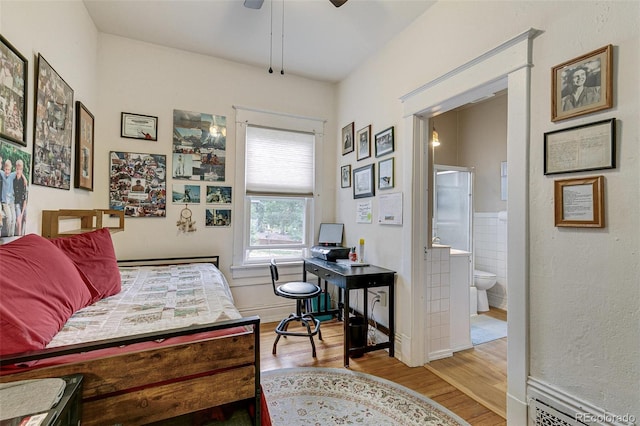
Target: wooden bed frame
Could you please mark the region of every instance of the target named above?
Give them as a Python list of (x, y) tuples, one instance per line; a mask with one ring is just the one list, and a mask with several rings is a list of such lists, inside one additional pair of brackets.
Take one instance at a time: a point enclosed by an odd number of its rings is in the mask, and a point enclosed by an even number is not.
[[(0, 377), (0, 383), (27, 379), (55, 377), (78, 373), (84, 375), (82, 396), (83, 404), (83, 425), (107, 425), (111, 424), (136, 425), (154, 422), (234, 402), (247, 400), (255, 404), (255, 425), (261, 424), (260, 351), (260, 319), (257, 315), (240, 319), (137, 335), (127, 337), (41, 350), (0, 358), (0, 367), (71, 354), (75, 354), (137, 343), (218, 330), (246, 327), (248, 331), (244, 333), (165, 346), (97, 358), (89, 360), (17, 372), (3, 371)], [(157, 260), (139, 260), (118, 262), (120, 266), (131, 266), (143, 264), (172, 264), (202, 261), (213, 257), (192, 257)], [(218, 266), (218, 255), (212, 263)]]

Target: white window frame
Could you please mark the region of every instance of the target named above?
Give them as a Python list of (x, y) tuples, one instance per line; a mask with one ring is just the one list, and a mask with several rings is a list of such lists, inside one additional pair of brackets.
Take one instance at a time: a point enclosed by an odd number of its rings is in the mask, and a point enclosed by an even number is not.
[[(245, 195), (245, 219), (244, 223), (245, 229), (243, 245), (244, 264), (263, 264), (270, 259), (248, 260), (248, 255), (249, 251), (263, 248), (266, 249), (300, 249), (303, 257), (307, 257), (309, 246), (313, 243), (313, 239), (309, 240), (309, 228), (313, 228), (313, 216), (312, 211), (314, 203), (313, 197), (292, 197), (282, 196), (260, 195)], [(300, 244), (280, 244), (276, 246), (271, 245), (269, 246), (251, 245), (250, 240), (250, 212), (252, 199), (296, 199), (305, 201), (304, 212), (304, 220), (305, 226), (303, 240)], [(296, 261), (301, 258), (298, 256), (296, 257), (278, 257), (278, 261)]]
[(314, 174), (314, 190), (306, 210), (306, 218), (305, 241), (308, 249), (314, 242), (315, 218), (320, 217), (320, 203), (316, 202), (317, 194), (322, 192), (322, 180), (319, 175), (321, 168), (322, 160), (321, 156), (324, 133), (324, 125), (327, 120), (315, 118), (238, 106), (233, 106), (236, 113), (235, 125), (236, 133), (236, 158), (235, 183), (237, 196), (233, 201), (234, 215), (237, 221), (241, 221), (243, 225), (234, 227), (233, 270), (239, 270), (246, 268), (264, 267), (265, 262), (247, 262), (245, 256), (249, 240), (250, 222), (250, 206), (246, 196), (245, 183), (246, 127), (251, 125), (303, 132), (313, 133), (315, 137), (314, 150)]

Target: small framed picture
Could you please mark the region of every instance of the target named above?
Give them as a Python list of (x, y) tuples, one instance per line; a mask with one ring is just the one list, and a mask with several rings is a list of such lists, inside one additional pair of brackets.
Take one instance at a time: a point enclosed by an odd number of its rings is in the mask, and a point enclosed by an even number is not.
[(206, 209), (205, 216), (205, 227), (231, 227), (231, 209)]
[(345, 155), (354, 151), (354, 122), (352, 122), (342, 128), (342, 154)]
[(93, 191), (94, 150), (94, 116), (80, 101), (76, 101), (76, 107), (75, 162), (75, 172), (74, 187)]
[(172, 189), (172, 202), (175, 204), (199, 204), (201, 199), (200, 192), (200, 185), (184, 184), (175, 184), (174, 182)]
[(353, 171), (353, 187), (354, 199), (360, 198), (371, 197), (375, 195), (375, 188), (374, 167), (373, 163), (368, 165), (358, 168)]
[(27, 102), (26, 98), (27, 90), (27, 82), (28, 60), (16, 49), (0, 34), (0, 57), (2, 61), (0, 68), (2, 75), (0, 79), (0, 120), (0, 137), (27, 147), (26, 136), (27, 110)]
[(394, 152), (394, 127), (392, 126), (375, 135), (375, 156), (378, 157), (382, 156), (386, 154)]
[(351, 165), (346, 165), (341, 167), (341, 188), (347, 188), (351, 187)]
[(610, 108), (613, 106), (612, 82), (613, 78), (612, 61), (612, 45), (606, 46), (560, 64), (552, 68), (552, 108), (551, 121), (558, 121)]
[(562, 227), (581, 227), (604, 228), (604, 176), (595, 176), (575, 179), (555, 180), (554, 185), (555, 221), (555, 226)]
[(121, 137), (126, 138), (140, 139), (152, 141), (157, 141), (157, 133), (158, 117), (145, 115), (122, 112), (121, 115)]
[(357, 161), (367, 158), (371, 157), (371, 125), (369, 125), (359, 130), (358, 131), (356, 136), (357, 146)]
[(378, 162), (378, 189), (388, 189), (394, 187), (394, 157), (392, 157)]
[(207, 185), (206, 188), (206, 204), (232, 204), (232, 187), (228, 186), (211, 186)]

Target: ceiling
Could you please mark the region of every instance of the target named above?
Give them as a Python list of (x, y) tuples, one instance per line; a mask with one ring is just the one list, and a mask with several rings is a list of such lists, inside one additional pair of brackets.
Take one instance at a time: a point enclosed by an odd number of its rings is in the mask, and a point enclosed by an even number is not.
[(327, 0), (266, 0), (260, 9), (245, 8), (242, 0), (82, 0), (99, 31), (106, 33), (261, 67), (267, 72), (271, 64), (275, 76), (283, 69), (285, 74), (293, 74), (318, 80), (336, 82), (341, 80), (429, 8), (436, 1), (418, 0), (350, 0), (338, 9)]

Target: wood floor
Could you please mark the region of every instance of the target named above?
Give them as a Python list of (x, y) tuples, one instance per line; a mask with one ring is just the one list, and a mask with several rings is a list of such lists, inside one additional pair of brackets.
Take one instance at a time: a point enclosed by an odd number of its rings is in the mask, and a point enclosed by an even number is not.
[[(474, 348), (454, 353), (453, 357), (432, 361), (424, 367), (504, 418), (506, 418), (507, 350), (507, 337), (479, 345)], [(505, 311), (492, 308), (484, 314), (502, 320), (507, 320)]]
[[(389, 358), (387, 351), (375, 351), (350, 361), (350, 369), (374, 375), (400, 384), (432, 399), (464, 419), (472, 425), (486, 426), (507, 425), (504, 417), (497, 414), (464, 393), (434, 373), (435, 370), (419, 367), (409, 367), (394, 358)], [(278, 323), (261, 324), (261, 371), (283, 368), (298, 367), (320, 367), (343, 368), (343, 323), (333, 320), (321, 323), (323, 342), (316, 339), (317, 359), (312, 357), (309, 339), (301, 337), (282, 338), (278, 344), (277, 355), (272, 355), (272, 347), (275, 337), (274, 329)], [(484, 364), (476, 369), (483, 372)], [(504, 358), (506, 371), (506, 342)]]

